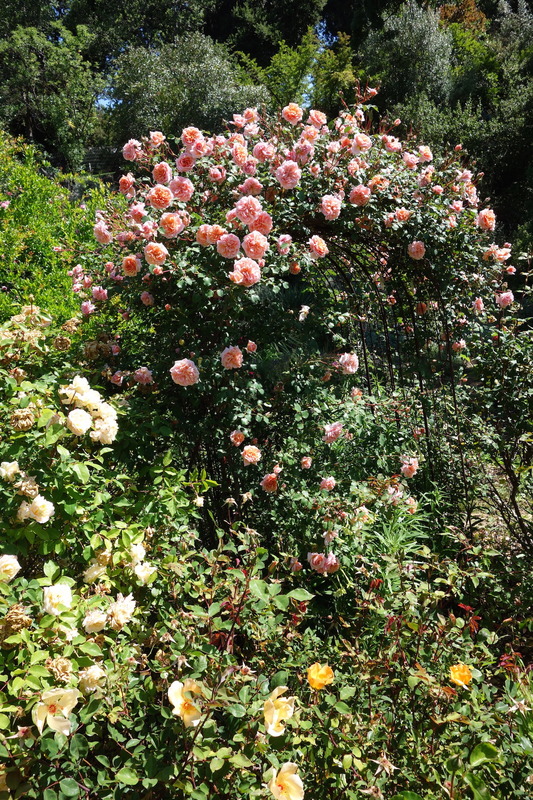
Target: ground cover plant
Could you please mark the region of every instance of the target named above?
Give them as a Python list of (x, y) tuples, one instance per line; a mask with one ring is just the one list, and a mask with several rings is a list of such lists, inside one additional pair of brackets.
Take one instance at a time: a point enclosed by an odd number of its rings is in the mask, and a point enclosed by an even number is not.
[[(136, 799), (273, 797), (279, 800), (338, 797), (396, 800), (530, 798), (533, 779), (528, 588), (512, 593), (499, 566), (502, 553), (474, 535), (480, 495), (494, 499), (494, 480), (481, 483), (484, 466), (506, 467), (512, 498), (500, 489), (498, 499), (513, 540), (513, 570), (531, 545), (526, 499), (530, 470), (527, 375), (515, 391), (511, 374), (530, 361), (530, 337), (517, 311), (528, 284), (514, 285), (510, 244), (497, 241), (495, 214), (480, 198), (477, 180), (459, 149), (437, 160), (427, 146), (397, 139), (394, 125), (370, 126), (375, 90), (364, 88), (356, 105), (332, 119), (291, 102), (274, 118), (248, 107), (218, 136), (188, 126), (176, 137), (156, 131), (123, 146), (129, 166), (116, 194), (101, 199), (93, 222), (96, 245), (80, 242), (67, 272), (79, 311), (68, 319), (31, 303), (18, 307), (0, 329), (3, 549), (0, 559), (1, 627), (0, 797)], [(498, 410), (519, 401), (509, 434)], [(493, 449), (478, 446), (482, 432)]]

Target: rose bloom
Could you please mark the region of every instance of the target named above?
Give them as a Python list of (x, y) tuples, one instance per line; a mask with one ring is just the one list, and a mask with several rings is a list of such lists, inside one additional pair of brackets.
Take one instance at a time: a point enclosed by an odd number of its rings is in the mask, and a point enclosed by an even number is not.
[(65, 584), (59, 583), (54, 585), (43, 588), (43, 609), (46, 614), (57, 616), (62, 613), (60, 607), (70, 609), (73, 601), (71, 587)]
[(233, 445), (238, 447), (243, 442), (245, 438), (244, 434), (241, 431), (235, 430), (230, 434), (230, 439)]
[(263, 188), (262, 184), (255, 178), (249, 177), (238, 187), (238, 191), (245, 195), (259, 195)]
[(100, 301), (104, 301), (108, 299), (108, 295), (107, 290), (100, 286), (92, 287), (92, 296), (94, 300)]
[(212, 245), (216, 245), (221, 238), (226, 234), (226, 229), (216, 223), (215, 225), (208, 226), (207, 234), (206, 235), (208, 244)]
[(183, 129), (181, 136), (181, 140), (185, 147), (188, 149), (198, 142), (204, 142), (204, 137), (201, 131), (197, 128), (191, 126)]
[(81, 408), (76, 408), (69, 412), (66, 421), (66, 425), (71, 432), (78, 436), (83, 436), (92, 426), (93, 420), (91, 415)]
[(315, 663), (309, 667), (307, 671), (307, 679), (311, 687), (316, 690), (321, 690), (334, 681), (334, 672), (328, 664), (322, 665), (318, 663)]
[(196, 232), (196, 241), (202, 246), (209, 246), (209, 234), (211, 227), (210, 225), (203, 223), (205, 224), (200, 225)]
[(325, 195), (321, 200), (320, 210), (327, 220), (331, 221), (338, 218), (341, 212), (342, 202), (339, 198), (333, 195)]
[(254, 260), (247, 258), (243, 258), (235, 262), (234, 267), (234, 271), (228, 274), (230, 280), (239, 285), (250, 287), (257, 283), (261, 280), (261, 272), (259, 266)]
[(349, 198), (349, 202), (358, 206), (362, 206), (366, 204), (371, 196), (371, 191), (368, 187), (363, 184), (359, 184), (358, 186), (352, 188), (350, 192)]
[(475, 224), (483, 230), (492, 231), (495, 229), (496, 219), (494, 211), (490, 209), (482, 209), (478, 214), (475, 220)]
[(130, 139), (123, 147), (122, 152), (123, 158), (126, 160), (134, 161), (138, 159), (142, 154), (142, 146), (139, 141), (134, 139)]
[(122, 262), (122, 269), (125, 275), (132, 277), (138, 274), (141, 268), (141, 263), (138, 257), (134, 255), (125, 256)]
[(343, 431), (343, 424), (339, 422), (336, 422), (331, 424), (326, 424), (324, 427), (325, 434), (323, 437), (323, 441), (327, 443), (332, 443), (336, 441), (341, 435)]
[(295, 125), (302, 120), (303, 116), (303, 110), (295, 103), (289, 103), (282, 111), (282, 117), (288, 122), (293, 125)]
[(242, 455), (243, 461), (245, 466), (253, 464), (257, 464), (261, 457), (261, 452), (256, 446), (252, 445), (248, 445), (243, 448)]
[(320, 574), (325, 574), (325, 567), (326, 557), (323, 553), (311, 552), (307, 554), (307, 559), (312, 569)]
[(243, 362), (243, 356), (242, 352), (238, 346), (229, 346), (223, 350), (220, 357), (222, 365), (226, 369), (237, 369), (241, 367)]
[(44, 691), (41, 696), (41, 700), (36, 704), (32, 710), (32, 719), (40, 734), (42, 734), (45, 721), (52, 730), (68, 736), (71, 730), (69, 717), (73, 709), (76, 705), (81, 694), (77, 689), (71, 689), (57, 688)]
[(311, 125), (318, 129), (322, 127), (327, 123), (327, 119), (326, 115), (322, 112), (317, 110), (310, 110), (309, 115), (307, 122)]
[(245, 224), (251, 224), (262, 211), (261, 203), (254, 196), (246, 196), (239, 199), (235, 205), (236, 216)]
[(297, 186), (301, 178), (301, 170), (296, 162), (292, 160), (285, 160), (276, 170), (275, 175), (282, 188), (287, 189), (292, 189)]
[(478, 297), (473, 301), (472, 305), (475, 311), (479, 313), (483, 312), (484, 310), (484, 303), (482, 297)]
[(249, 226), (250, 231), (257, 231), (262, 234), (266, 236), (269, 234), (272, 229), (273, 225), (273, 221), (271, 216), (267, 211), (262, 211), (254, 220)]
[(250, 340), (247, 343), (246, 348), (247, 352), (252, 353), (256, 352), (257, 350), (257, 345), (254, 341)]
[(217, 251), (223, 258), (233, 259), (237, 258), (240, 249), (241, 243), (238, 237), (235, 234), (227, 233), (221, 236), (216, 243)]
[(512, 291), (507, 291), (496, 294), (495, 299), (498, 306), (502, 309), (506, 308), (513, 303), (514, 299), (514, 295)]
[(126, 597), (119, 593), (116, 601), (111, 604), (108, 609), (108, 621), (113, 630), (120, 631), (132, 618), (136, 605), (136, 603), (131, 594)]
[(412, 216), (412, 212), (408, 210), (403, 207), (397, 209), (394, 215), (399, 222), (403, 222), (408, 220)]
[(221, 166), (214, 167), (213, 166), (209, 168), (209, 179), (216, 183), (223, 183), (226, 178), (227, 173), (225, 168)]
[(294, 762), (286, 762), (281, 765), (280, 770), (274, 774), (268, 785), (270, 791), (276, 800), (303, 800), (304, 794), (304, 789), (302, 781), (297, 773), (298, 767)]
[(135, 565), (133, 569), (134, 573), (141, 584), (145, 584), (156, 574), (157, 570), (155, 567), (147, 562), (143, 562)]
[(433, 158), (432, 152), (429, 147), (425, 146), (421, 146), (417, 149), (419, 150), (420, 160), (423, 162), (430, 162)]
[(176, 169), (181, 172), (186, 172), (191, 171), (194, 167), (196, 163), (196, 157), (186, 152), (181, 154), (175, 163), (176, 165)]
[(119, 191), (129, 198), (133, 197), (135, 192), (133, 188), (135, 183), (135, 177), (130, 173), (126, 174), (128, 175), (123, 175), (119, 180)]
[(191, 699), (192, 694), (202, 695), (202, 689), (196, 682), (190, 679), (186, 679), (183, 683), (179, 681), (174, 681), (170, 686), (168, 690), (168, 696), (173, 708), (172, 713), (181, 719), (186, 727), (193, 727), (197, 726), (201, 718), (201, 712)]
[(269, 142), (260, 141), (256, 144), (253, 149), (253, 155), (259, 162), (263, 163), (272, 160), (276, 152), (274, 145)]
[(194, 193), (194, 185), (188, 178), (178, 177), (170, 181), (169, 188), (176, 199), (181, 202), (188, 202)]
[(152, 175), (154, 179), (157, 184), (168, 184), (172, 177), (172, 169), (167, 162), (162, 161), (155, 165), (152, 171)]
[(184, 387), (196, 384), (199, 380), (199, 373), (198, 369), (192, 360), (186, 358), (181, 360), (176, 361), (170, 370), (170, 373), (173, 381), (177, 384)]
[(412, 478), (416, 473), (418, 471), (419, 463), (417, 458), (407, 458), (409, 459), (404, 459), (401, 468), (401, 473), (407, 478)]
[(339, 362), (342, 368), (342, 374), (354, 374), (357, 370), (359, 366), (359, 361), (357, 355), (354, 353), (344, 353), (339, 357)]
[(98, 664), (94, 664), (82, 670), (79, 674), (79, 682), (80, 688), (83, 693), (91, 693), (95, 691), (99, 688), (102, 681), (106, 676), (105, 670)]
[(88, 634), (97, 633), (104, 629), (107, 621), (107, 614), (98, 608), (87, 613), (82, 624), (84, 629)]
[[(340, 567), (340, 563), (336, 556), (330, 552), (326, 558), (324, 562), (324, 572), (327, 574), (332, 574), (336, 572)], [(327, 533), (332, 533), (331, 531)]]
[(89, 584), (95, 582), (105, 574), (106, 574), (106, 566), (98, 563), (99, 562), (94, 559), (90, 566), (84, 571), (83, 578), (84, 582), (89, 583)]
[(139, 367), (133, 374), (133, 378), (137, 383), (145, 385), (153, 382), (152, 371), (145, 367)]
[(243, 238), (243, 248), (247, 257), (258, 261), (262, 259), (269, 248), (269, 244), (267, 238), (261, 233), (257, 231), (252, 231)]
[(351, 151), (354, 155), (358, 155), (367, 152), (372, 146), (372, 141), (368, 135), (359, 133), (355, 135), (352, 144)]
[(451, 666), (449, 671), (450, 675), (450, 681), (455, 684), (465, 689), (472, 680), (472, 671), (469, 666), (461, 663)]
[(304, 469), (308, 469), (311, 467), (312, 463), (312, 459), (310, 456), (306, 456), (301, 458), (301, 467)]
[(170, 188), (161, 184), (158, 184), (151, 188), (147, 195), (147, 199), (151, 206), (155, 209), (161, 210), (167, 208), (172, 202), (174, 198)]
[(167, 249), (163, 244), (156, 242), (150, 242), (143, 248), (144, 255), (147, 262), (152, 265), (163, 265), (169, 254)]
[(466, 342), (464, 339), (460, 339), (462, 340), (457, 341), (452, 344), (452, 349), (454, 352), (458, 352), (466, 348)]
[(55, 510), (52, 502), (48, 501), (41, 495), (37, 495), (30, 504), (23, 502), (17, 514), (18, 518), (23, 520), (29, 518), (41, 524), (45, 524), (49, 521)]
[(275, 737), (282, 735), (285, 731), (285, 721), (291, 718), (294, 715), (295, 697), (280, 697), (289, 690), (287, 686), (278, 686), (272, 692), (264, 704), (263, 709), (266, 733)]
[(412, 242), (408, 245), (408, 253), (411, 258), (415, 260), (420, 260), (424, 258), (425, 252), (425, 246), (422, 241), (417, 240)]
[(141, 292), (140, 299), (144, 306), (153, 306), (155, 302), (153, 295), (147, 291)]
[(20, 473), (20, 469), (17, 460), (12, 462), (1, 462), (0, 467), (0, 477), (6, 481), (12, 483), (15, 479), (16, 475)]
[(6, 583), (12, 580), (17, 574), (22, 569), (16, 557), (17, 556), (4, 554), (5, 555), (0, 556), (0, 582), (4, 582)]
[(334, 477), (330, 476), (322, 479), (319, 488), (325, 490), (330, 491), (334, 489), (336, 485), (336, 481), (335, 481)]
[(157, 148), (164, 142), (166, 138), (161, 131), (150, 131), (150, 142), (152, 146)]
[(277, 244), (278, 252), (282, 255), (286, 255), (289, 253), (290, 247), (292, 243), (292, 237), (288, 234), (283, 234), (278, 237)]
[(238, 166), (243, 167), (246, 162), (248, 157), (248, 153), (247, 149), (245, 145), (239, 143), (235, 143), (231, 150), (233, 162)]
[(102, 219), (95, 224), (93, 228), (93, 232), (96, 239), (100, 244), (105, 245), (109, 244), (113, 240), (113, 236), (107, 227), (105, 222)]
[(273, 493), (277, 491), (278, 487), (278, 478), (277, 474), (273, 472), (264, 476), (260, 482), (260, 485), (263, 490), (268, 493)]
[(308, 241), (309, 248), (311, 253), (311, 258), (315, 259), (324, 257), (330, 252), (326, 244), (322, 238), (314, 234)]
[(405, 164), (409, 169), (414, 169), (419, 162), (419, 158), (414, 154), (409, 152), (405, 152), (402, 157)]

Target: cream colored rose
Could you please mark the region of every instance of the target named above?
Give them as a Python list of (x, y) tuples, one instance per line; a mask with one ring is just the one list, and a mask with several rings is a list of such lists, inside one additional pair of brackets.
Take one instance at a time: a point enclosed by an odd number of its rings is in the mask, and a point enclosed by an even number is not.
[(304, 788), (301, 778), (297, 775), (298, 765), (292, 762), (286, 762), (281, 765), (280, 769), (273, 777), (268, 785), (269, 788), (276, 800), (303, 800), (304, 794)]
[(136, 606), (136, 603), (131, 594), (125, 597), (121, 594), (119, 594), (116, 601), (111, 604), (108, 609), (108, 620), (110, 625), (114, 630), (119, 631), (131, 620)]
[(135, 565), (134, 568), (134, 572), (139, 581), (143, 584), (145, 584), (149, 581), (152, 576), (156, 574), (156, 568), (152, 565), (147, 562), (142, 562)]
[(17, 559), (14, 555), (2, 555), (0, 558), (0, 581), (7, 583), (13, 579), (21, 569), (21, 567)]
[(97, 633), (104, 629), (107, 622), (107, 614), (103, 611), (99, 609), (95, 609), (88, 612), (85, 617), (82, 624), (85, 631), (89, 634)]
[(268, 699), (264, 702), (264, 715), (266, 731), (270, 735), (276, 737), (282, 735), (285, 731), (285, 721), (291, 718), (294, 713), (295, 697), (286, 698), (281, 696), (289, 689), (285, 686), (280, 686), (275, 688)]
[(131, 561), (133, 565), (139, 564), (144, 559), (146, 554), (146, 550), (143, 544), (141, 543), (131, 545), (129, 553), (131, 557)]
[(15, 480), (15, 476), (20, 473), (20, 469), (17, 460), (12, 462), (0, 462), (0, 477), (6, 481), (11, 483)]
[(174, 707), (172, 713), (183, 720), (185, 727), (195, 727), (199, 722), (202, 716), (201, 711), (197, 705), (192, 701), (191, 695), (202, 695), (202, 687), (192, 679), (186, 679), (183, 683), (179, 681), (174, 681), (170, 686), (168, 690), (168, 696), (171, 703)]
[[(20, 516), (21, 519), (29, 518), (41, 524), (44, 524), (49, 521), (55, 510), (53, 503), (47, 500), (41, 495), (37, 495), (30, 504), (22, 503), (19, 509), (19, 514), (24, 514), (27, 516)], [(23, 512), (22, 510), (23, 506), (27, 507)]]
[(70, 722), (68, 718), (73, 709), (76, 705), (80, 696), (80, 692), (76, 689), (64, 689), (60, 688), (44, 691), (41, 697), (41, 702), (37, 703), (32, 712), (32, 718), (40, 733), (42, 733), (45, 721), (52, 730), (60, 732), (68, 736), (70, 732)]
[(91, 693), (100, 688), (104, 678), (106, 677), (106, 672), (99, 664), (94, 664), (79, 673), (79, 682), (80, 688), (83, 693)]
[(59, 583), (48, 587), (44, 587), (43, 592), (43, 606), (45, 613), (57, 616), (61, 614), (60, 607), (71, 608), (73, 599), (71, 588), (65, 584)]
[(71, 432), (77, 436), (83, 436), (92, 426), (93, 421), (91, 415), (86, 411), (81, 408), (76, 408), (69, 412), (66, 421), (66, 425)]

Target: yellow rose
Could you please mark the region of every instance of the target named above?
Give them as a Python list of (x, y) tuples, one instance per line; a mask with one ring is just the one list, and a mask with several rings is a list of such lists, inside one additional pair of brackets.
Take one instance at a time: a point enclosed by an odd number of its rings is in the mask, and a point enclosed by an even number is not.
[(76, 689), (65, 689), (59, 688), (42, 692), (41, 701), (32, 709), (32, 719), (41, 734), (46, 721), (52, 730), (60, 732), (66, 735), (70, 734), (70, 722), (68, 718), (73, 709), (76, 705), (80, 696), (80, 692)]
[(284, 721), (289, 719), (293, 716), (294, 712), (295, 697), (285, 698), (280, 696), (289, 689), (285, 686), (280, 686), (275, 688), (268, 699), (264, 702), (264, 715), (266, 731), (270, 736), (281, 736), (285, 731)]
[(460, 663), (450, 667), (450, 681), (459, 686), (466, 688), (472, 680), (472, 671), (470, 667), (464, 664)]
[(280, 769), (273, 777), (269, 783), (268, 786), (273, 795), (276, 800), (303, 800), (304, 794), (303, 784), (301, 778), (296, 774), (298, 768), (296, 764), (292, 762), (286, 762), (281, 765)]
[(334, 672), (329, 665), (322, 665), (318, 663), (315, 663), (309, 667), (307, 673), (307, 679), (312, 688), (316, 690), (320, 690), (334, 681)]
[(183, 720), (185, 727), (195, 727), (199, 722), (202, 715), (200, 709), (194, 703), (186, 693), (202, 695), (202, 688), (194, 681), (187, 678), (183, 684), (179, 681), (174, 681), (170, 686), (168, 690), (168, 696), (171, 703), (174, 707), (172, 713), (179, 717)]

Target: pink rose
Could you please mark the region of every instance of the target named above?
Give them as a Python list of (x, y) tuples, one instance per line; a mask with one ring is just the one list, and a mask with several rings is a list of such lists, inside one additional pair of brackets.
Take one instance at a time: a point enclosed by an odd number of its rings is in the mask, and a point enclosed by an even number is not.
[(490, 209), (482, 209), (478, 214), (475, 220), (475, 224), (483, 230), (492, 231), (495, 229), (496, 219), (494, 211)]
[(255, 178), (249, 177), (238, 187), (238, 191), (245, 195), (259, 195), (262, 191), (263, 187), (261, 183)]
[(198, 128), (190, 126), (182, 130), (181, 140), (187, 150), (197, 143), (204, 141), (204, 137), (201, 131)]
[(262, 211), (261, 203), (253, 196), (246, 196), (237, 201), (235, 208), (236, 216), (245, 224), (251, 224)]
[(108, 299), (108, 294), (107, 290), (100, 286), (92, 287), (92, 296), (94, 300), (100, 301), (104, 301)]
[(230, 439), (233, 445), (237, 447), (243, 442), (245, 438), (244, 434), (241, 431), (235, 430), (230, 434)]
[(277, 244), (278, 252), (282, 255), (286, 255), (289, 253), (290, 247), (292, 243), (292, 237), (288, 234), (283, 234), (278, 237)]
[(405, 152), (402, 157), (405, 164), (409, 169), (414, 169), (419, 162), (419, 158), (414, 154), (409, 152)]
[(308, 552), (307, 559), (312, 569), (320, 574), (325, 574), (325, 566), (326, 558), (325, 554), (321, 553), (313, 552)]
[(412, 216), (412, 212), (402, 207), (397, 209), (394, 215), (396, 219), (400, 222), (406, 221)]
[(258, 448), (253, 445), (248, 445), (243, 448), (242, 455), (243, 461), (245, 466), (258, 463), (262, 456), (261, 452)]
[(303, 110), (295, 103), (291, 103), (282, 109), (282, 117), (292, 125), (295, 125), (302, 120), (303, 116)]
[(176, 199), (181, 202), (188, 202), (194, 193), (194, 184), (187, 178), (179, 176), (170, 181), (169, 188)]
[(209, 235), (211, 226), (207, 224), (203, 224), (199, 226), (196, 232), (196, 241), (202, 246), (208, 246), (210, 242), (209, 241)]
[(502, 309), (506, 308), (513, 303), (514, 299), (513, 291), (507, 291), (496, 294), (495, 299), (498, 306)]
[(326, 574), (332, 574), (336, 572), (340, 567), (340, 562), (334, 554), (330, 552), (326, 558), (323, 567)]
[(156, 184), (168, 184), (172, 177), (172, 169), (167, 162), (162, 161), (155, 165), (152, 171), (152, 175)]
[(383, 135), (381, 138), (384, 145), (387, 151), (396, 153), (401, 151), (402, 147), (401, 142), (395, 137), (388, 135)]
[(119, 191), (129, 198), (133, 197), (134, 193), (133, 189), (135, 182), (134, 176), (130, 173), (126, 174), (128, 175), (122, 176), (119, 180)]
[(254, 341), (250, 340), (249, 340), (246, 346), (246, 348), (247, 352), (252, 353), (256, 352), (257, 350), (257, 345)]
[(371, 189), (363, 184), (359, 184), (358, 186), (353, 187), (350, 193), (349, 198), (349, 202), (358, 206), (362, 206), (366, 204), (369, 200), (371, 196)]
[(227, 233), (221, 236), (216, 245), (218, 253), (225, 258), (234, 259), (238, 256), (241, 244), (239, 239), (235, 234)]
[(296, 572), (300, 571), (303, 567), (303, 566), (300, 561), (296, 558), (295, 557), (291, 557), (289, 564), (290, 571), (292, 572)]
[(131, 139), (123, 146), (122, 153), (125, 160), (135, 161), (140, 158), (143, 152), (141, 143), (135, 139)]
[(285, 160), (276, 170), (275, 175), (282, 188), (287, 189), (292, 189), (297, 186), (301, 178), (301, 170), (296, 162), (292, 160)]
[(368, 135), (359, 133), (355, 135), (352, 144), (351, 151), (354, 155), (358, 155), (362, 153), (367, 152), (372, 146), (372, 141)]
[(145, 291), (141, 293), (140, 298), (141, 302), (146, 306), (153, 306), (155, 302), (153, 295), (147, 291)]
[(260, 483), (261, 488), (266, 492), (273, 493), (277, 491), (278, 485), (278, 478), (275, 473), (271, 473), (264, 476)]
[(121, 386), (123, 381), (123, 373), (120, 371), (116, 371), (109, 379), (112, 384), (119, 386)]
[(250, 231), (257, 231), (265, 236), (267, 236), (270, 232), (272, 230), (273, 224), (272, 218), (268, 212), (262, 211), (254, 220), (249, 226)]
[(317, 110), (310, 110), (309, 115), (307, 122), (311, 125), (318, 129), (322, 128), (327, 123), (327, 119), (326, 115), (322, 112)]
[(122, 270), (126, 276), (133, 277), (138, 274), (141, 268), (141, 263), (138, 257), (133, 255), (125, 256), (122, 262)]
[(150, 131), (150, 142), (153, 147), (157, 148), (164, 142), (166, 138), (162, 132), (158, 131)]
[(321, 481), (319, 488), (325, 490), (330, 491), (334, 489), (336, 485), (336, 480), (331, 476), (324, 478)]
[(420, 161), (425, 162), (430, 162), (433, 158), (432, 152), (429, 147), (425, 146), (420, 146), (419, 151)]
[(258, 261), (262, 259), (269, 248), (269, 244), (267, 239), (264, 235), (257, 231), (252, 231), (243, 238), (243, 248), (247, 257)]
[(425, 252), (425, 246), (422, 241), (412, 241), (408, 246), (408, 253), (411, 258), (415, 260), (420, 260), (424, 258)]
[(219, 184), (223, 183), (226, 178), (226, 169), (221, 166), (213, 166), (209, 168), (209, 179), (214, 182)]
[(453, 342), (452, 346), (452, 350), (455, 352), (459, 352), (466, 348), (466, 341), (463, 339)]
[(100, 244), (105, 245), (109, 244), (113, 240), (113, 236), (107, 227), (105, 222), (102, 219), (95, 224), (93, 228), (93, 232), (96, 239)]
[(312, 463), (312, 458), (309, 456), (303, 456), (301, 460), (301, 468), (305, 469), (309, 469), (311, 467)]
[(176, 159), (176, 169), (181, 172), (186, 172), (190, 171), (194, 168), (196, 161), (195, 157), (189, 153), (185, 152), (180, 155), (178, 159)]
[(342, 374), (354, 374), (357, 370), (359, 366), (359, 361), (357, 355), (354, 353), (344, 353), (339, 357), (339, 362), (342, 368)]
[(133, 378), (137, 383), (145, 385), (153, 382), (153, 378), (152, 373), (147, 367), (139, 367), (133, 374)]
[(267, 142), (261, 141), (254, 146), (253, 151), (253, 156), (260, 162), (264, 163), (264, 162), (272, 160), (276, 153), (276, 149), (271, 143)]
[(84, 301), (83, 303), (82, 301), (80, 308), (81, 312), (84, 316), (88, 316), (93, 313), (96, 309), (96, 307), (92, 302), (88, 301)]
[(234, 271), (228, 274), (230, 280), (239, 285), (250, 287), (257, 283), (261, 280), (261, 272), (259, 266), (254, 260), (247, 258), (243, 258), (234, 262)]
[(185, 226), (182, 217), (177, 213), (166, 212), (161, 217), (160, 224), (163, 229), (163, 235), (167, 238), (174, 238), (180, 234), (184, 230)]
[(412, 478), (416, 473), (419, 467), (419, 463), (417, 458), (404, 458), (402, 462), (401, 471), (403, 475), (407, 478)]
[(155, 242), (151, 242), (145, 246), (143, 250), (146, 261), (152, 265), (162, 265), (170, 254), (163, 244)]
[(311, 253), (311, 257), (315, 259), (324, 257), (330, 252), (326, 244), (322, 238), (314, 234), (308, 242), (309, 248)]
[(173, 202), (173, 194), (170, 188), (161, 184), (158, 184), (151, 188), (147, 195), (147, 200), (153, 208), (160, 210), (167, 208)]
[(230, 346), (225, 348), (220, 357), (222, 365), (226, 369), (237, 369), (241, 367), (243, 362), (243, 356), (242, 352), (238, 346)]
[(146, 212), (144, 203), (135, 203), (129, 208), (128, 216), (136, 222), (138, 223), (142, 222), (143, 217), (146, 215)]
[(333, 195), (325, 195), (321, 200), (320, 210), (327, 220), (333, 220), (338, 218), (341, 212), (342, 202), (339, 198)]
[(173, 381), (177, 384), (184, 387), (196, 384), (199, 380), (199, 372), (197, 367), (191, 359), (183, 359), (175, 362), (171, 368), (170, 373)]
[(341, 435), (343, 431), (343, 424), (339, 422), (330, 424), (326, 424), (324, 427), (325, 434), (323, 437), (323, 441), (327, 443), (332, 443), (336, 441)]
[(473, 301), (472, 305), (474, 309), (477, 313), (480, 313), (484, 311), (484, 303), (482, 297), (478, 297)]

